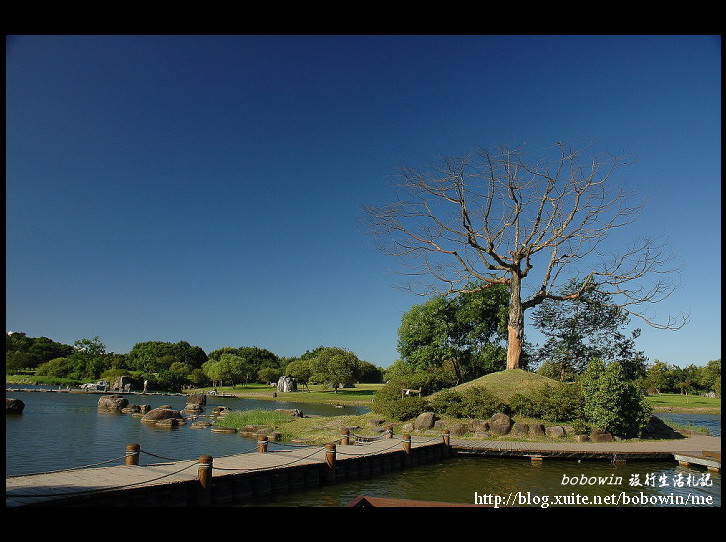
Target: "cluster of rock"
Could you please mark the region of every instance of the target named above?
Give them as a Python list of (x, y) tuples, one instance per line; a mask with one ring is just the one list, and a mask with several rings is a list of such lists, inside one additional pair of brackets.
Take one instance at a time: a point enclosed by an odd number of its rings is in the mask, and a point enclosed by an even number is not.
[[(161, 427), (174, 427), (186, 424), (186, 418), (183, 416), (182, 411), (173, 409), (171, 405), (163, 405), (152, 409), (150, 405), (140, 405), (130, 404), (127, 398), (122, 395), (112, 394), (114, 395), (105, 395), (99, 398), (98, 405), (98, 410), (112, 411), (131, 414), (132, 416), (139, 417), (141, 422), (152, 424)], [(188, 396), (186, 405), (183, 411), (192, 414), (199, 414), (206, 403), (206, 395), (200, 394)]]
[[(515, 437), (546, 437), (555, 439), (562, 438), (569, 434), (575, 434), (573, 427), (562, 425), (556, 425), (546, 426), (540, 423), (531, 423), (515, 422), (509, 415), (502, 413), (496, 413), (487, 420), (478, 419), (462, 421), (446, 424), (432, 412), (424, 412), (413, 421), (402, 426), (403, 431), (442, 429), (448, 429), (452, 437), (461, 436), (467, 433), (473, 433), (475, 438), (489, 438), (493, 436), (500, 436), (509, 435)], [(576, 440), (581, 441), (591, 440), (595, 442), (606, 442), (614, 440), (612, 434), (594, 430), (590, 435), (575, 435)]]
[(22, 414), (25, 406), (24, 402), (22, 400), (14, 398), (6, 398), (6, 414)]

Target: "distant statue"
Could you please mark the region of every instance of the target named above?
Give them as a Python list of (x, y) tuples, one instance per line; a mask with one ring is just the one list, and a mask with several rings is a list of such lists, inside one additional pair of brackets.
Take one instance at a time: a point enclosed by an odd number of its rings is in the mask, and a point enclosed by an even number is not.
[(292, 392), (297, 391), (297, 385), (294, 378), (290, 376), (281, 376), (278, 381), (277, 386), (277, 390), (281, 392)]

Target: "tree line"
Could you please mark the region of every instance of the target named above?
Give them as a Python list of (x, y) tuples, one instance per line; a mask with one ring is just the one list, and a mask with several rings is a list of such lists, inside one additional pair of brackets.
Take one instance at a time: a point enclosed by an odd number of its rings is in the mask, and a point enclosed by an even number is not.
[(6, 374), (30, 374), (75, 382), (86, 382), (99, 379), (110, 380), (122, 376), (128, 376), (139, 382), (148, 381), (150, 389), (179, 390), (188, 387), (197, 387), (276, 382), (283, 375), (295, 376), (302, 384), (320, 383), (334, 389), (343, 386), (352, 386), (357, 382), (381, 382), (383, 370), (371, 363), (360, 359), (356, 354), (344, 348), (332, 346), (321, 346), (294, 357), (282, 357), (266, 349), (254, 346), (224, 347), (207, 353), (200, 347), (181, 340), (176, 343), (161, 341), (138, 342), (127, 354), (108, 352), (99, 337), (80, 339), (69, 345), (54, 341), (46, 337), (30, 337), (22, 332), (7, 332), (6, 337)]

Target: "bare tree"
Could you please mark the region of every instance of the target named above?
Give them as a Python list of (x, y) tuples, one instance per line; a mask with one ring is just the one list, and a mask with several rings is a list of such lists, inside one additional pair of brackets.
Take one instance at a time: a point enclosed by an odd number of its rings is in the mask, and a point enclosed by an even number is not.
[[(685, 323), (684, 318), (658, 323), (642, 309), (665, 298), (674, 290), (669, 281), (675, 269), (666, 269), (667, 261), (662, 248), (648, 238), (619, 249), (609, 259), (601, 251), (606, 237), (617, 243), (618, 229), (632, 222), (639, 214), (641, 204), (633, 202), (633, 195), (611, 185), (611, 175), (623, 162), (616, 156), (583, 158), (585, 153), (558, 143), (553, 147), (555, 158), (527, 161), (520, 149), (500, 148), (495, 151), (480, 149), (463, 158), (440, 158), (435, 165), (420, 169), (404, 167), (397, 174), (403, 194), (397, 202), (384, 207), (369, 207), (366, 211), (374, 232), (384, 243), (382, 250), (388, 254), (401, 257), (410, 268), (409, 277), (427, 277), (436, 279), (422, 288), (410, 287), (423, 295), (465, 293), (503, 282), (510, 290), (509, 307), (507, 369), (518, 368), (524, 336), (524, 312), (548, 299), (562, 301), (578, 299), (590, 289), (612, 296), (615, 305), (655, 327), (677, 329)], [(565, 281), (574, 277), (580, 278), (581, 289), (566, 295), (559, 293)], [(524, 278), (533, 287), (523, 289)]]

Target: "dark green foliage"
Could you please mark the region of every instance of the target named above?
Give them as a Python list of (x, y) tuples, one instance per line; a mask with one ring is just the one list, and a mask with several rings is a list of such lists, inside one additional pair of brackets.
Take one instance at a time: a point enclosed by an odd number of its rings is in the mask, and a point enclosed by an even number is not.
[(601, 360), (595, 359), (589, 363), (582, 379), (582, 386), (584, 398), (584, 418), (593, 428), (626, 438), (638, 437), (651, 415), (652, 409), (638, 388), (626, 378), (625, 372), (619, 362), (613, 362), (606, 366)]
[(488, 418), (498, 412), (509, 412), (509, 406), (490, 391), (482, 387), (472, 386), (459, 391), (450, 389), (442, 390), (429, 400), (429, 406), (435, 413), (461, 418)]
[(455, 297), (436, 296), (421, 305), (415, 305), (403, 315), (399, 329), (398, 350), (404, 362), (413, 368), (424, 371), (448, 367), (455, 374), (455, 383), (461, 383), (504, 368), (506, 358), (505, 337), (508, 297), (508, 291), (504, 285), (496, 285), (471, 293), (463, 293)]
[[(582, 374), (588, 361), (596, 357), (606, 362), (619, 361), (627, 379), (632, 380), (644, 375), (646, 358), (643, 352), (636, 350), (635, 341), (640, 335), (640, 329), (633, 330), (629, 336), (621, 332), (622, 328), (628, 324), (627, 313), (613, 302), (610, 295), (596, 291), (596, 285), (592, 285), (575, 300), (563, 301), (547, 299), (540, 304), (533, 313), (533, 322), (536, 328), (547, 337), (545, 344), (535, 351), (535, 358), (541, 365), (540, 374), (563, 381), (574, 379), (578, 374)], [(573, 279), (562, 289), (561, 294), (566, 295), (582, 290), (582, 285)]]
[(37, 367), (41, 364), (57, 358), (64, 358), (70, 356), (74, 351), (73, 346), (56, 342), (46, 337), (32, 338), (21, 332), (15, 332), (13, 333), (6, 333), (6, 373), (18, 371), (24, 369), (29, 369)]
[(399, 420), (407, 420), (415, 417), (428, 409), (428, 403), (424, 398), (417, 396), (402, 396), (402, 388), (409, 388), (406, 382), (398, 379), (395, 379), (390, 381), (379, 390), (374, 397), (371, 407), (371, 411), (387, 418)]
[(571, 422), (583, 418), (584, 399), (580, 386), (574, 382), (558, 386), (546, 386), (530, 393), (515, 393), (509, 400), (509, 405), (513, 414), (555, 422)]

